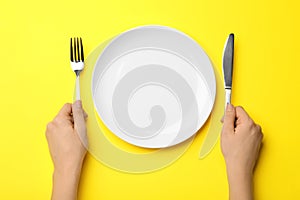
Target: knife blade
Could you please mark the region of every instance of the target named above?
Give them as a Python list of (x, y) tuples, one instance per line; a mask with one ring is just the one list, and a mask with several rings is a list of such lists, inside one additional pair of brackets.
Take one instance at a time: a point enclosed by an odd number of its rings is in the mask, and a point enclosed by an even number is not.
[(234, 49), (234, 35), (232, 32), (228, 37), (226, 42), (225, 44), (223, 56), (223, 73), (224, 77), (225, 95), (225, 108), (228, 103), (231, 103), (231, 99), (232, 81), (233, 67)]

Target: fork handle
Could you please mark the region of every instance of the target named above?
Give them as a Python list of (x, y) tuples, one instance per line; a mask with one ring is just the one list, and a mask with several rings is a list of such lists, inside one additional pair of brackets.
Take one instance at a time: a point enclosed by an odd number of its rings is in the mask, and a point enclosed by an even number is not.
[(74, 100), (81, 100), (80, 95), (80, 80), (79, 82), (80, 76), (78, 75), (76, 75), (76, 81), (75, 84), (76, 92), (75, 96), (76, 94), (76, 99)]

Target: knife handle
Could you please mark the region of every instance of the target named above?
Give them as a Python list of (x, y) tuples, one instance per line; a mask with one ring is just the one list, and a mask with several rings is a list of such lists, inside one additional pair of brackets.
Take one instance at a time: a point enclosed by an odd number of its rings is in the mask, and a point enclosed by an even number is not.
[(225, 91), (225, 109), (227, 105), (229, 103), (231, 103), (231, 89), (230, 88), (226, 88)]

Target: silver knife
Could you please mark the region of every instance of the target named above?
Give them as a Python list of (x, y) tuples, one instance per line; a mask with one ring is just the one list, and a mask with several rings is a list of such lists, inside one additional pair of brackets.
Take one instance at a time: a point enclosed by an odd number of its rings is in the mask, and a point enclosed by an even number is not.
[(228, 103), (231, 103), (231, 98), (232, 82), (233, 66), (234, 48), (234, 35), (232, 32), (228, 37), (227, 41), (224, 48), (223, 59), (223, 71), (225, 87), (225, 108)]
[[(234, 41), (234, 34), (230, 34), (225, 45), (223, 55), (223, 70), (226, 94), (225, 107), (227, 106), (227, 103), (230, 103), (231, 99), (232, 77), (233, 67)], [(221, 123), (217, 123), (210, 127), (201, 148), (200, 153), (200, 159), (202, 159), (206, 157), (211, 151), (215, 145), (217, 140), (219, 136), (220, 131), (222, 127)], [(219, 122), (219, 119), (222, 118), (222, 112), (217, 111), (223, 108), (223, 97), (218, 97), (218, 94), (217, 97), (218, 98), (222, 101), (216, 101), (216, 102), (213, 109), (214, 109), (211, 115), (211, 120), (216, 122), (217, 121)], [(216, 80), (220, 85), (222, 81), (222, 80), (217, 78)]]

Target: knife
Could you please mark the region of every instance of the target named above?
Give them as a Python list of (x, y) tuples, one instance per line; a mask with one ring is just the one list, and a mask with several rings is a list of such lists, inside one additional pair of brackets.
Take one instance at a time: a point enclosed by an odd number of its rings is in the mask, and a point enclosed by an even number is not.
[(224, 77), (225, 95), (225, 109), (227, 105), (229, 103), (231, 103), (231, 98), (232, 82), (233, 66), (234, 48), (234, 35), (232, 32), (228, 37), (227, 41), (224, 48), (223, 59), (223, 73)]
[[(199, 158), (202, 159), (206, 157), (211, 151), (215, 145), (218, 139), (221, 128), (222, 130), (222, 125), (220, 121), (218, 120), (222, 118), (223, 113), (218, 111), (223, 110), (223, 106), (224, 96), (222, 95), (218, 95), (217, 93), (216, 98), (220, 100), (215, 100), (215, 104), (211, 115), (211, 122), (215, 124), (210, 126), (205, 139), (201, 147)], [(233, 68), (234, 41), (234, 34), (231, 33), (228, 37), (228, 38), (225, 44), (223, 55), (223, 70), (225, 90), (226, 94), (225, 106), (226, 108), (228, 102), (229, 104), (231, 100), (232, 76)], [(222, 83), (221, 76), (216, 76), (217, 86), (217, 87), (220, 86), (220, 92), (222, 88)]]

